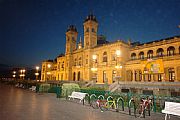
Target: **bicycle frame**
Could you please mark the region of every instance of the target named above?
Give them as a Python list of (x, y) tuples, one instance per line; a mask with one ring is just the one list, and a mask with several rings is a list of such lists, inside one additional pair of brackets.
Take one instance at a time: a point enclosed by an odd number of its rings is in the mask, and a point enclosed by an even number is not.
[(108, 109), (114, 106), (114, 109), (117, 109), (116, 102), (115, 100), (109, 100), (111, 101), (107, 101), (107, 107)]

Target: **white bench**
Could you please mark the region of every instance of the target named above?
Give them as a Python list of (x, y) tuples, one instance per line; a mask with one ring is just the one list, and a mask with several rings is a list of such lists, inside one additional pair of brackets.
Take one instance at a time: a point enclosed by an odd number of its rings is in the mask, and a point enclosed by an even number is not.
[(170, 119), (170, 115), (173, 115), (180, 116), (180, 103), (172, 102), (165, 102), (165, 108), (166, 109), (162, 110), (162, 114), (163, 113), (167, 114), (165, 116), (165, 120), (167, 120), (167, 116), (168, 114)]
[(33, 86), (29, 88), (30, 90), (35, 91), (36, 90), (36, 86)]
[[(81, 103), (82, 99), (84, 102), (84, 99), (87, 93), (77, 92), (72, 92), (72, 94), (68, 96), (69, 100), (72, 98), (73, 99), (79, 99)], [(83, 102), (83, 104), (84, 104), (84, 103)]]

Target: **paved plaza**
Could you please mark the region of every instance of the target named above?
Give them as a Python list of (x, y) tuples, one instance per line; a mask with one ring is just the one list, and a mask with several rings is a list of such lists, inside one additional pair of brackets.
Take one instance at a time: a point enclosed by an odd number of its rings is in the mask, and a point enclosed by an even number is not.
[[(58, 99), (55, 94), (46, 94), (48, 93), (41, 94), (37, 93), (27, 90), (19, 88), (16, 88), (12, 86), (4, 85), (0, 84), (0, 119), (3, 120), (164, 120), (164, 114), (158, 113), (154, 113), (153, 112), (151, 116), (146, 116), (146, 118), (136, 118), (133, 116), (129, 116), (128, 113), (119, 112), (119, 113), (111, 111), (101, 112), (101, 111), (97, 109), (93, 109), (93, 108), (87, 105), (83, 105), (79, 103), (68, 101), (64, 99)], [(171, 116), (171, 120), (180, 120), (180, 117), (175, 116)]]

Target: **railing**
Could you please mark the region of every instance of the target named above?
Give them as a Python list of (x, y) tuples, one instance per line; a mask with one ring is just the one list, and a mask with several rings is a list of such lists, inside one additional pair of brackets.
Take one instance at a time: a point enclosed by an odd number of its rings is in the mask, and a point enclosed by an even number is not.
[(154, 56), (150, 58), (149, 57), (139, 58), (135, 58), (128, 60), (130, 61), (141, 60), (154, 59), (159, 59), (157, 58), (164, 59), (176, 59), (173, 57), (180, 57), (180, 54), (178, 53), (174, 54), (170, 56), (168, 55), (158, 56)]

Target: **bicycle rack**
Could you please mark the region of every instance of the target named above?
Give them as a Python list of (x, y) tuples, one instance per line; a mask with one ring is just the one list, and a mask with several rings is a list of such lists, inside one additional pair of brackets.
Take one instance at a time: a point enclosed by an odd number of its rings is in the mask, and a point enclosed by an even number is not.
[(104, 99), (104, 96), (103, 95), (99, 95), (98, 98), (99, 100), (100, 98)]
[(108, 96), (107, 99), (108, 102), (110, 97), (112, 99), (114, 98), (112, 96)]
[(122, 104), (122, 111), (124, 111), (124, 101), (122, 97), (119, 97), (117, 100), (117, 104), (120, 100)]
[(135, 103), (133, 98), (132, 97), (129, 101), (128, 105), (129, 109), (129, 115), (131, 115), (131, 103), (133, 103), (134, 110), (134, 114), (136, 118), (136, 112)]

